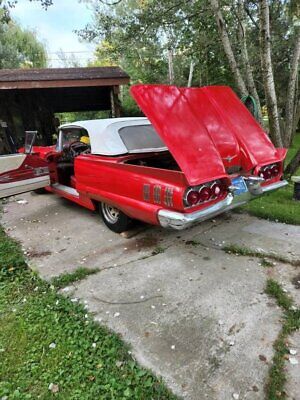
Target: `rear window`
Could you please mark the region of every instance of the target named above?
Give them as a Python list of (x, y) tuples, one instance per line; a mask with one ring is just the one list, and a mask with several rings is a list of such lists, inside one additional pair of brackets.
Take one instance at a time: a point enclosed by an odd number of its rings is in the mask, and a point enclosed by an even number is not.
[(166, 149), (166, 145), (162, 141), (154, 129), (152, 125), (135, 125), (133, 126), (123, 127), (118, 131), (121, 138), (129, 153), (130, 152), (139, 152), (153, 150)]

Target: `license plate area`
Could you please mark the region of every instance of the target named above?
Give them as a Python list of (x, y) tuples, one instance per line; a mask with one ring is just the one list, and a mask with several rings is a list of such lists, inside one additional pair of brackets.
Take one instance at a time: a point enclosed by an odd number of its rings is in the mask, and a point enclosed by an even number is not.
[(240, 195), (244, 193), (248, 192), (248, 190), (247, 186), (243, 177), (237, 177), (233, 179), (232, 178), (232, 182), (231, 180), (233, 186), (237, 188), (236, 189), (234, 192), (235, 195)]

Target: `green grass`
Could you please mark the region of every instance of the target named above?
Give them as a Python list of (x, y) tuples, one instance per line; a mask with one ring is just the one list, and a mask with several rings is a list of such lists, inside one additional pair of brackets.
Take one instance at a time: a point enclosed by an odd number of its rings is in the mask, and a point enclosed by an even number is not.
[(278, 305), (283, 309), (284, 313), (283, 327), (278, 337), (273, 346), (275, 352), (273, 358), (269, 373), (269, 377), (266, 389), (266, 396), (267, 400), (281, 400), (286, 398), (284, 387), (286, 382), (285, 367), (285, 357), (287, 356), (288, 352), (287, 344), (288, 336), (300, 328), (300, 309), (290, 309), (293, 305), (293, 301), (283, 290), (279, 283), (271, 279), (267, 280), (266, 293), (275, 299)]
[[(300, 201), (293, 200), (293, 183), (289, 183), (288, 186), (275, 192), (271, 193), (252, 201), (242, 208), (251, 214), (261, 218), (297, 225), (300, 225)], [(298, 133), (291, 147), (288, 152), (286, 163), (288, 163), (300, 147), (300, 134)], [(300, 175), (300, 167), (296, 174)]]
[[(298, 132), (295, 136), (295, 137), (291, 146), (288, 152), (286, 159), (286, 163), (287, 165), (296, 154), (300, 147), (300, 132)], [(299, 174), (300, 172), (300, 166), (296, 173), (297, 174)]]
[[(4, 234), (1, 229), (0, 236), (0, 397), (8, 396), (9, 400), (20, 399), (65, 399), (70, 400), (101, 399), (175, 399), (158, 378), (154, 377), (148, 370), (141, 368), (131, 356), (127, 348), (119, 337), (105, 328), (93, 322), (82, 305), (73, 302), (61, 295), (50, 285), (41, 279), (27, 268), (19, 245)], [(51, 383), (58, 386), (58, 393), (54, 394), (48, 389)], [(71, 279), (64, 279), (63, 283), (69, 283)]]
[(296, 267), (300, 266), (300, 260), (296, 259), (290, 259), (284, 256), (273, 253), (269, 253), (251, 249), (244, 246), (240, 246), (235, 244), (229, 244), (221, 248), (227, 253), (237, 255), (260, 258), (262, 260), (262, 264), (264, 267), (273, 266), (273, 265), (269, 260), (269, 259), (283, 263), (287, 263), (292, 265)]
[(79, 268), (74, 271), (75, 272), (61, 274), (60, 276), (56, 277), (51, 280), (51, 284), (57, 289), (65, 287), (73, 283), (81, 280), (87, 277), (88, 276), (96, 273), (100, 270), (97, 268), (92, 269), (92, 268), (79, 267)]
[(152, 252), (151, 254), (154, 256), (155, 255), (157, 255), (165, 252), (165, 248), (161, 247), (162, 246), (157, 246)]

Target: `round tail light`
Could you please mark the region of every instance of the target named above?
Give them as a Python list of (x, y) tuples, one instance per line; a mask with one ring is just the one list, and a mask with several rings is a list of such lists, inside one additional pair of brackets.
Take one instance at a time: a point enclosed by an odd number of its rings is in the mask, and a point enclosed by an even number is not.
[(200, 202), (204, 202), (209, 200), (211, 197), (213, 193), (212, 194), (212, 189), (209, 187), (203, 187), (199, 190), (199, 194)]
[(264, 178), (266, 180), (270, 179), (272, 177), (272, 173), (270, 168), (265, 168), (265, 169), (261, 171), (260, 176)]
[(217, 197), (221, 195), (222, 190), (221, 186), (217, 183), (214, 183), (211, 187), (212, 196), (215, 197)]
[(277, 176), (279, 173), (279, 167), (276, 165), (274, 165), (271, 169), (271, 173), (273, 177)]
[(196, 205), (199, 201), (200, 199), (199, 192), (194, 190), (190, 190), (187, 195), (186, 198), (186, 202), (191, 206)]
[(222, 183), (221, 186), (221, 191), (219, 195), (219, 197), (223, 196), (228, 194), (228, 186), (224, 183)]

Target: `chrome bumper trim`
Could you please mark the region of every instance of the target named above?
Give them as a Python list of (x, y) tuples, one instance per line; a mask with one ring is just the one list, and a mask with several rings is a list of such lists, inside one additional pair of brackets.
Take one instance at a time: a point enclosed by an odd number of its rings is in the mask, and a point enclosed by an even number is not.
[(267, 193), (267, 192), (279, 189), (288, 185), (288, 182), (286, 180), (282, 180), (282, 181), (277, 182), (267, 186), (263, 187), (262, 188), (263, 193)]
[(167, 228), (172, 228), (178, 230), (184, 229), (196, 223), (204, 221), (226, 211), (232, 210), (234, 208), (245, 204), (251, 200), (256, 198), (263, 194), (286, 186), (288, 182), (284, 180), (264, 187), (260, 187), (260, 192), (259, 194), (249, 191), (240, 195), (234, 195), (229, 193), (225, 199), (211, 206), (201, 210), (190, 213), (182, 213), (164, 209), (158, 210), (158, 219), (161, 226)]

